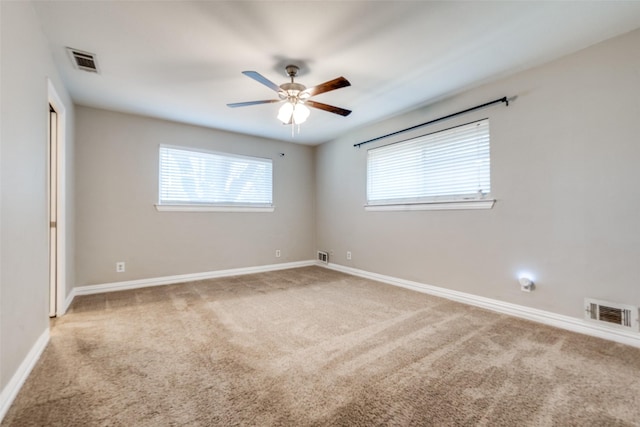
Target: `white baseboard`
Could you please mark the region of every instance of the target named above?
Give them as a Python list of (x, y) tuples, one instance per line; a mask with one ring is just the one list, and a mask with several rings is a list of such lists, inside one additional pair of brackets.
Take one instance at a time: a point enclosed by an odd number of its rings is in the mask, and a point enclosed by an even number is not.
[(66, 313), (68, 310), (76, 294), (75, 291), (75, 289), (72, 289), (68, 296), (66, 298), (64, 302), (64, 305), (62, 314)]
[(207, 279), (250, 274), (273, 271), (303, 267), (312, 266), (317, 263), (313, 260), (302, 261), (249, 267), (222, 270), (169, 276), (118, 282), (75, 287), (70, 294), (65, 303), (68, 308), (75, 296), (117, 291), (136, 289), (140, 288), (173, 284)]
[(640, 348), (640, 334), (628, 331), (607, 328), (590, 322), (584, 319), (577, 318), (497, 300), (439, 287), (379, 274), (331, 263), (327, 264), (316, 262), (316, 265), (326, 268), (369, 279), (409, 289), (501, 313), (533, 321), (555, 327), (612, 341)]
[(12, 377), (0, 394), (0, 422), (2, 421), (18, 393), (50, 340), (49, 329), (48, 326), (37, 340)]

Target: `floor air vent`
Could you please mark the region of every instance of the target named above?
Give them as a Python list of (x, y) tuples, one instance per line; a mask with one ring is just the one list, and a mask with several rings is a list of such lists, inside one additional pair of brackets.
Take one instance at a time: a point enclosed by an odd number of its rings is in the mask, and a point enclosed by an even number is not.
[(328, 265), (329, 255), (327, 252), (323, 251), (318, 251), (317, 254), (317, 260)]
[(77, 49), (67, 48), (67, 52), (68, 51), (75, 68), (86, 71), (91, 72), (98, 73), (98, 69), (97, 64), (96, 55), (91, 53), (82, 51)]
[(603, 325), (610, 326), (638, 331), (639, 327), (638, 316), (639, 310), (637, 306), (633, 306), (608, 302), (587, 298), (585, 301), (585, 316), (587, 319), (597, 321)]

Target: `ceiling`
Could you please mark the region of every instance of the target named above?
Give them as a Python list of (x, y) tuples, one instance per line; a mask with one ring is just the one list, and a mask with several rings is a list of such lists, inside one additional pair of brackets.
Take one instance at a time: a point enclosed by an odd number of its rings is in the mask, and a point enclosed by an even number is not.
[[(470, 88), (543, 63), (636, 28), (640, 27), (640, 2), (529, 2), (311, 1), (52, 1), (34, 1), (34, 6), (53, 51), (59, 73), (76, 104), (144, 115), (258, 136), (313, 145), (330, 140), (348, 131), (424, 105)], [(226, 103), (278, 98), (275, 92), (240, 73), (246, 70), (255, 70), (278, 85), (288, 81), (283, 67), (291, 62), (302, 68), (296, 81), (310, 87), (343, 75), (352, 86), (318, 95), (314, 100), (354, 111), (348, 118), (315, 109), (293, 137), (291, 127), (283, 125), (275, 118), (280, 104), (267, 104), (231, 109)], [(65, 46), (97, 54), (99, 75), (74, 69)]]

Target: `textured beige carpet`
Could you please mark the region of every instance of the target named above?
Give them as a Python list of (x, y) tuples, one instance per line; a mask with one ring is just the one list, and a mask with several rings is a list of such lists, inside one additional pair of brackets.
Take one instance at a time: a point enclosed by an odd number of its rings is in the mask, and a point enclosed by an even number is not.
[(640, 350), (556, 329), (316, 267), (304, 268), (76, 298), (69, 313), (54, 322), (50, 343), (5, 418), (3, 426), (220, 426), (243, 425), (270, 426), (364, 426), (387, 425), (454, 426), (617, 426), (640, 425)]

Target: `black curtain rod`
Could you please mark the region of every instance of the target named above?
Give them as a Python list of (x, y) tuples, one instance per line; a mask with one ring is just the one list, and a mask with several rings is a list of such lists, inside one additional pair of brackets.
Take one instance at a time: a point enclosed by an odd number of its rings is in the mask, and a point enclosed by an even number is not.
[(420, 127), (428, 125), (460, 115), (476, 110), (481, 109), (494, 104), (499, 103), (506, 103), (506, 107), (509, 105), (509, 101), (507, 97), (502, 98), (498, 99), (470, 108), (445, 116), (420, 124), (394, 132), (378, 137), (359, 143), (353, 145), (358, 148), (362, 145), (369, 143), (392, 136), (412, 130)]

